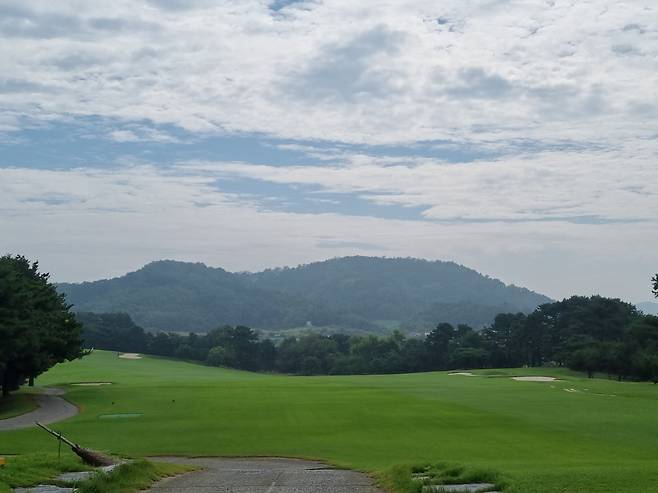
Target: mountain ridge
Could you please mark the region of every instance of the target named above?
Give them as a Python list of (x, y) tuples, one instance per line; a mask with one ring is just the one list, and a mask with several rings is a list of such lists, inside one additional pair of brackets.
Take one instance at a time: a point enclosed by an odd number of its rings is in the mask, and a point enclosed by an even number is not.
[[(115, 278), (79, 283), (62, 283), (57, 285), (77, 311), (104, 312), (126, 312), (144, 327), (169, 330), (204, 331), (223, 324), (237, 325), (241, 324), (263, 329), (278, 329), (302, 326), (309, 322), (315, 326), (334, 326), (346, 328), (376, 330), (382, 327), (381, 320), (395, 321), (404, 328), (428, 328), (441, 321), (481, 326), (491, 321), (497, 310), (530, 312), (538, 305), (552, 300), (544, 295), (500, 281), (453, 262), (417, 259), (352, 256), (338, 258), (290, 267), (268, 269), (258, 272), (230, 272), (220, 267), (211, 267), (199, 262), (183, 262), (172, 260), (154, 261), (137, 270)], [(431, 321), (436, 317), (449, 319)]]

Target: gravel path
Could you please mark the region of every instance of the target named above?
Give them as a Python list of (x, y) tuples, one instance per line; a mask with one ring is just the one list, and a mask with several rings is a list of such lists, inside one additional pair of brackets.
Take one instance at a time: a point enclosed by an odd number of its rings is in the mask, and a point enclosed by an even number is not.
[(0, 431), (14, 430), (31, 427), (38, 421), (44, 424), (52, 423), (66, 419), (76, 415), (79, 411), (77, 407), (60, 397), (66, 392), (62, 389), (56, 388), (44, 388), (40, 394), (34, 396), (34, 399), (40, 408), (22, 415), (11, 418), (0, 420)]
[(189, 493), (382, 493), (380, 489), (375, 488), (369, 478), (364, 474), (348, 470), (334, 469), (320, 462), (280, 458), (200, 458), (158, 457), (150, 460), (196, 465), (205, 469), (161, 481), (148, 492), (161, 493), (183, 492)]

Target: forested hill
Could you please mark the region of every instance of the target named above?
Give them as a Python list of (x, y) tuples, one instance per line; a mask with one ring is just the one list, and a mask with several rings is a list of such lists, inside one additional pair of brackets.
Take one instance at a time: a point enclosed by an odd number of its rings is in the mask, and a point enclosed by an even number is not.
[(531, 312), (537, 305), (551, 301), (547, 297), (517, 286), (510, 286), (452, 262), (364, 257), (346, 257), (289, 268), (272, 269), (257, 273), (232, 273), (200, 264), (158, 260), (120, 278), (77, 284), (60, 284), (59, 288), (77, 311), (104, 312), (124, 312), (130, 314), (137, 323), (145, 327), (172, 330), (205, 331), (223, 324), (242, 325), (265, 329), (278, 329), (302, 326), (309, 322), (316, 326), (335, 326), (347, 329), (364, 329), (375, 330), (383, 324), (401, 324), (402, 328), (425, 329), (435, 326), (437, 322), (466, 323), (477, 327), (491, 322), (497, 313), (514, 311)]
[(415, 259), (394, 259), (370, 257), (345, 257), (300, 266), (296, 268), (273, 269), (254, 274), (247, 274), (242, 277), (253, 285), (305, 297), (358, 315), (370, 320), (396, 320), (407, 321), (430, 312), (440, 312), (440, 308), (451, 309), (458, 305), (466, 309), (454, 314), (458, 318), (476, 306), (500, 308), (507, 307), (506, 311), (530, 312), (540, 304), (552, 301), (546, 297), (517, 286), (507, 286), (499, 280), (486, 277), (475, 271), (452, 262), (430, 261)]

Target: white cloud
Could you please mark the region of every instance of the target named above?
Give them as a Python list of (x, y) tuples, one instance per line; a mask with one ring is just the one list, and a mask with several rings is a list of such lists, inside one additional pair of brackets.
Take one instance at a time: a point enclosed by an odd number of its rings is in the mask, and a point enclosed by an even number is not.
[(106, 6), (100, 2), (24, 0), (3, 2), (0, 34), (3, 38), (0, 73), (9, 74), (12, 92), (0, 94), (0, 103), (13, 105), (28, 114), (37, 110), (60, 114), (88, 114), (171, 123), (196, 131), (259, 131), (278, 136), (358, 142), (407, 142), (443, 138), (474, 139), (530, 138), (617, 141), (650, 133), (658, 124), (656, 111), (637, 113), (638, 106), (658, 99), (658, 29), (647, 21), (658, 14), (654, 2), (646, 0), (622, 4), (613, 0), (511, 2), (471, 1), (368, 1), (297, 2), (275, 13), (264, 1), (197, 2), (161, 1), (144, 2), (121, 0)]
[[(326, 162), (322, 167), (254, 166), (247, 163), (189, 163), (176, 169), (148, 166), (60, 171), (0, 168), (0, 249), (39, 257), (63, 278), (80, 279), (121, 273), (153, 258), (172, 257), (203, 261), (236, 269), (258, 268), (384, 248), (387, 254), (454, 259), (508, 280), (558, 296), (600, 288), (602, 293), (647, 299), (646, 278), (658, 262), (656, 212), (658, 105), (658, 33), (655, 1), (571, 0), (506, 1), (346, 0), (294, 2), (278, 10), (264, 0), (167, 0), (95, 2), (84, 0), (3, 0), (0, 13), (0, 144), (23, 138), (20, 128), (90, 115), (112, 123), (105, 136), (117, 142), (176, 142), (175, 137), (146, 123), (174, 124), (195, 133), (257, 132), (280, 138), (337, 141), (330, 151), (310, 148), (308, 142), (286, 145)], [(220, 176), (242, 176), (282, 184), (314, 185), (328, 191), (357, 194), (376, 203), (426, 207), (425, 221), (407, 221), (328, 214), (300, 214), (266, 211), (233, 195), (222, 195), (213, 185)], [(444, 139), (508, 152), (507, 157), (465, 164), (448, 164), (429, 159), (359, 155), (347, 143), (410, 145)], [(566, 141), (571, 150), (549, 151)], [(541, 152), (523, 142), (540, 142)]]
[(658, 181), (658, 141), (647, 141), (642, 148), (635, 147), (593, 152), (563, 151), (543, 152), (531, 155), (509, 156), (494, 161), (448, 164), (429, 159), (398, 158), (394, 159), (355, 156), (351, 163), (343, 166), (269, 166), (240, 163), (187, 163), (182, 169), (212, 172), (228, 177), (237, 176), (283, 184), (314, 185), (328, 192), (357, 193), (363, 198), (379, 204), (426, 207), (424, 218), (445, 221), (555, 221), (584, 223), (648, 221), (655, 224), (658, 198), (655, 186)]
[(505, 280), (533, 288), (555, 297), (578, 293), (591, 294), (594, 287), (603, 294), (641, 299), (649, 297), (647, 275), (656, 264), (657, 224), (574, 224), (555, 222), (448, 224), (326, 214), (300, 214), (264, 211), (247, 203), (237, 203), (232, 196), (224, 196), (214, 186), (215, 177), (205, 172), (183, 174), (146, 165), (105, 170), (83, 169), (60, 171), (0, 168), (0, 252), (20, 252), (39, 259), (56, 280), (80, 280), (119, 275), (160, 257), (200, 261), (234, 270), (257, 269), (279, 265), (290, 265), (346, 254), (381, 254), (455, 260)]
[(136, 142), (140, 140), (138, 136), (133, 132), (129, 130), (116, 130), (109, 133), (109, 137), (113, 140), (117, 142)]
[(131, 129), (115, 130), (108, 132), (108, 137), (112, 140), (118, 142), (143, 142), (148, 141), (164, 143), (171, 143), (178, 142), (178, 139), (164, 132), (151, 128), (135, 125), (131, 125)]

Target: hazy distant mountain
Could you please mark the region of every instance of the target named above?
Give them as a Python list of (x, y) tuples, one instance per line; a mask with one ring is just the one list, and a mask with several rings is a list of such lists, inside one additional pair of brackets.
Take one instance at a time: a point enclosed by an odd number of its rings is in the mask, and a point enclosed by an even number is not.
[(635, 306), (640, 310), (646, 314), (654, 315), (658, 315), (658, 303), (654, 302), (646, 301), (648, 302), (642, 302), (638, 303), (637, 302)]
[(371, 320), (404, 320), (428, 309), (436, 303), (453, 303), (492, 306), (508, 305), (515, 310), (531, 311), (539, 304), (552, 301), (546, 297), (522, 288), (507, 286), (501, 281), (484, 276), (473, 270), (452, 262), (430, 261), (415, 259), (394, 259), (356, 256), (333, 259), (292, 268), (274, 269), (244, 276), (252, 285), (306, 297), (359, 315)]
[(60, 284), (59, 288), (78, 311), (103, 312), (124, 312), (130, 314), (137, 323), (145, 327), (172, 330), (204, 331), (222, 324), (242, 324), (264, 329), (277, 329), (301, 326), (309, 322), (316, 326), (337, 326), (345, 328), (373, 329), (399, 324), (409, 328), (429, 328), (442, 321), (480, 326), (490, 322), (499, 311), (531, 311), (539, 304), (552, 301), (544, 296), (482, 275), (475, 271), (451, 262), (363, 257), (346, 257), (289, 268), (272, 269), (257, 273), (232, 273), (200, 264), (171, 261), (158, 261), (119, 278), (78, 284)]

